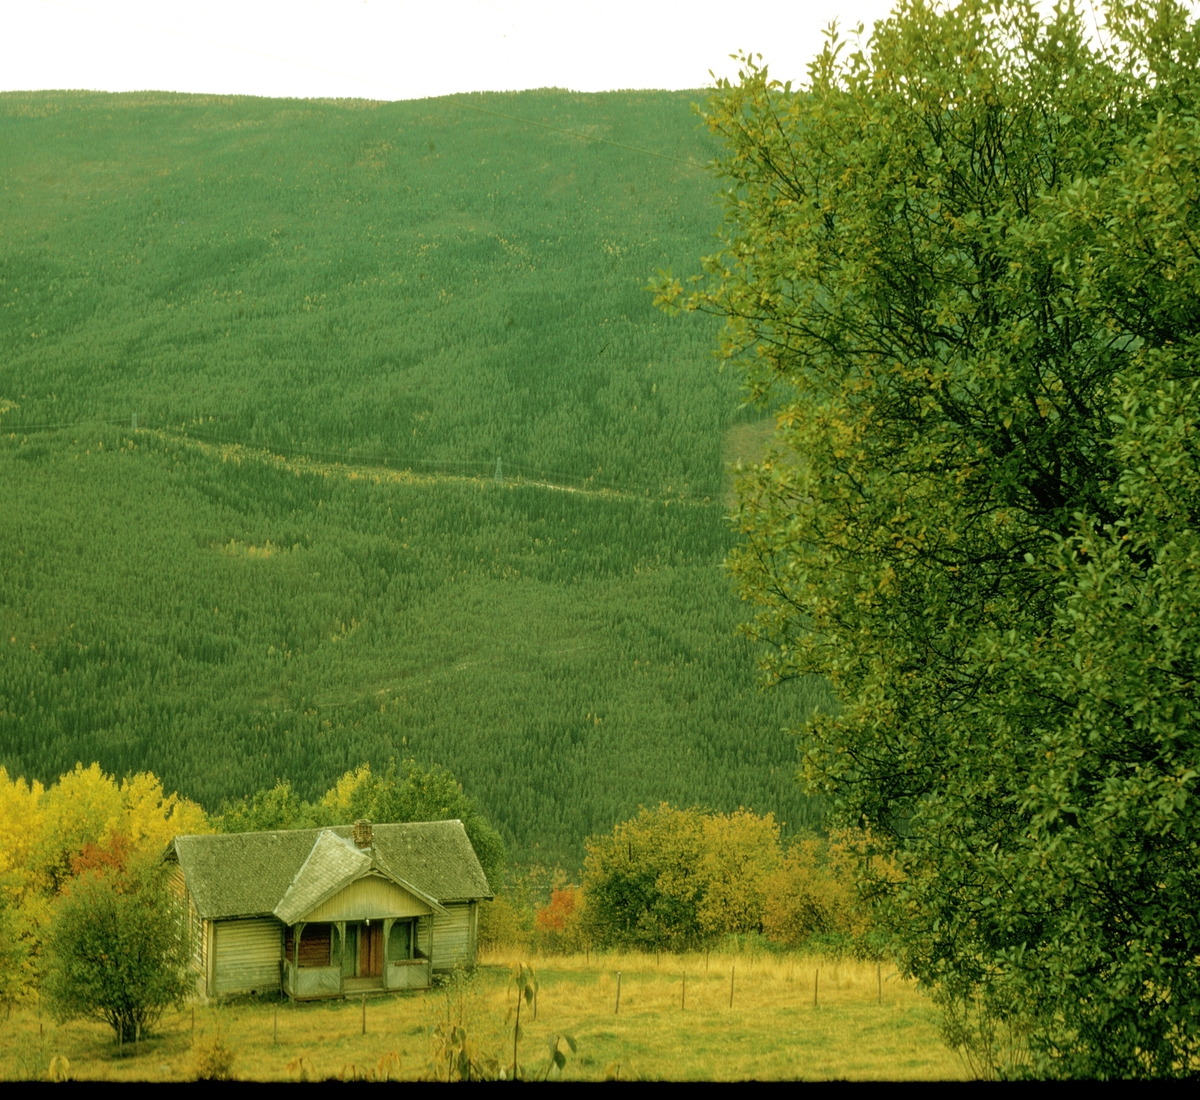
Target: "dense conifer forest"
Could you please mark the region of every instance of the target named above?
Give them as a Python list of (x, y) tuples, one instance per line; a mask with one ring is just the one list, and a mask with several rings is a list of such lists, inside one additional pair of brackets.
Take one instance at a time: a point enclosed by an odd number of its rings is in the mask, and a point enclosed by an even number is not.
[(687, 269), (708, 246), (719, 217), (712, 178), (696, 168), (714, 153), (682, 93), (587, 95), (546, 91), (386, 104), (131, 94), (44, 93), (0, 96), (0, 517), (0, 765), (46, 782), (81, 759), (118, 773), (146, 769), (210, 807), (285, 778), (310, 797), (358, 762), (408, 758), (449, 768), (501, 830), (517, 858), (576, 863), (583, 839), (657, 802), (774, 812), (793, 828), (813, 818), (794, 783), (793, 727), (816, 697), (810, 684), (759, 692), (752, 648), (734, 633), (742, 612), (720, 564), (729, 546), (727, 459), (757, 433), (732, 377), (717, 370), (709, 321), (663, 317), (642, 288), (658, 268)]

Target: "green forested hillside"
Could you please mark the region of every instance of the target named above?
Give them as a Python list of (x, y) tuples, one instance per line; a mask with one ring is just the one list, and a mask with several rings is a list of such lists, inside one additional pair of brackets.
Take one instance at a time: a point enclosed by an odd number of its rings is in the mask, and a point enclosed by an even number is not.
[(719, 430), (737, 404), (733, 383), (706, 368), (712, 336), (707, 325), (674, 324), (655, 314), (640, 288), (660, 265), (695, 264), (714, 227), (713, 182), (685, 164), (518, 124), (458, 105), (485, 106), (698, 163), (712, 154), (684, 95), (536, 93), (388, 104), (65, 94), (0, 96), (3, 184), (0, 334), (5, 350), (2, 398), (19, 403), (6, 428), (103, 416), (184, 423), (203, 413), (230, 439), (431, 461), (509, 460), (522, 466), (614, 481), (687, 482), (711, 492), (718, 475)]
[[(394, 104), (42, 93), (0, 97), (0, 755), (8, 769), (45, 778), (82, 758), (119, 772), (146, 767), (210, 806), (284, 777), (311, 795), (356, 762), (408, 755), (451, 768), (524, 858), (577, 860), (580, 839), (659, 799), (729, 809), (743, 804), (798, 824), (809, 811), (793, 787), (794, 747), (782, 727), (798, 721), (812, 695), (802, 684), (761, 695), (749, 647), (733, 634), (740, 609), (719, 566), (730, 539), (722, 514), (722, 442), (740, 419), (736, 381), (714, 369), (708, 323), (664, 319), (639, 288), (659, 266), (691, 267), (715, 229), (714, 181), (687, 165), (481, 114), (449, 99)], [(692, 162), (712, 155), (683, 94), (577, 95), (548, 91), (462, 100)], [(586, 492), (513, 481), (514, 472)]]

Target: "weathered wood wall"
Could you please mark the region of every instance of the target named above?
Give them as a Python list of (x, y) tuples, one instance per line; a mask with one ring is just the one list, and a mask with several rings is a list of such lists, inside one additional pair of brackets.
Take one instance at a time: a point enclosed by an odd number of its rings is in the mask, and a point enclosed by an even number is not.
[(433, 920), (433, 965), (435, 970), (448, 970), (457, 965), (468, 966), (474, 965), (475, 955), (472, 933), (472, 903), (447, 904), (445, 915), (435, 914)]
[(370, 875), (354, 882), (309, 912), (304, 918), (313, 921), (345, 921), (397, 917), (421, 916), (430, 912), (430, 907), (396, 884), (375, 875)]
[(283, 925), (275, 918), (214, 921), (213, 968), (213, 988), (210, 993), (218, 996), (240, 993), (277, 991), (280, 986), (280, 962), (283, 950)]

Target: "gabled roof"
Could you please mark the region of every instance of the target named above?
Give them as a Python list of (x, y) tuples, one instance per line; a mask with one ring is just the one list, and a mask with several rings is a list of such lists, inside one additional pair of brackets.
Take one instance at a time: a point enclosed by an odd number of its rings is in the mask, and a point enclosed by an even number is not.
[[(327, 830), (313, 829), (176, 837), (168, 848), (165, 858), (179, 862), (201, 918), (207, 919), (271, 916), (282, 902), (325, 831), (338, 841), (351, 840), (352, 826), (336, 826)], [(424, 900), (442, 904), (492, 897), (492, 892), (460, 820), (373, 825), (374, 862), (377, 870)], [(359, 851), (351, 843), (343, 845), (349, 856)], [(331, 849), (331, 865), (342, 857)]]
[(336, 835), (332, 830), (324, 829), (319, 834), (308, 856), (280, 901), (274, 908), (274, 915), (288, 925), (295, 923), (332, 896), (367, 874), (379, 874), (405, 889), (438, 912), (445, 912), (444, 908), (433, 898), (391, 873), (382, 860), (377, 859), (371, 851), (359, 849), (350, 841)]

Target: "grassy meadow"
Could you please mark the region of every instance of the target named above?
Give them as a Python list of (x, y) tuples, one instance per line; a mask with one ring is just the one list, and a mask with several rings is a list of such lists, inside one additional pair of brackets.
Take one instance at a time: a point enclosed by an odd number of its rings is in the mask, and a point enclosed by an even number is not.
[[(717, 228), (716, 182), (696, 168), (713, 153), (684, 93), (576, 94), (551, 90), (387, 104), (141, 94), (0, 94), (0, 597), (0, 765), (46, 782), (81, 759), (118, 774), (146, 768), (210, 808), (283, 778), (310, 798), (356, 763), (406, 756), (452, 769), (522, 860), (576, 865), (584, 837), (659, 801), (774, 812), (791, 827), (813, 823), (813, 807), (795, 790), (793, 728), (821, 695), (805, 683), (762, 695), (751, 648), (734, 634), (742, 611), (723, 573), (730, 460), (755, 453), (765, 421), (741, 408), (736, 377), (715, 369), (711, 322), (662, 317), (641, 288), (659, 266), (693, 271)], [(483, 113), (495, 110), (636, 147), (635, 152)]]
[[(885, 965), (880, 1001), (875, 964), (808, 956), (695, 955), (618, 955), (533, 959), (539, 982), (536, 1020), (523, 1013), (519, 1059), (527, 1074), (540, 1077), (547, 1067), (547, 1044), (557, 1033), (573, 1034), (579, 1046), (562, 1073), (565, 1080), (635, 1079), (664, 1080), (931, 1080), (963, 1077), (962, 1064), (940, 1041), (934, 1007)], [(256, 1080), (297, 1080), (301, 1072), (320, 1078), (374, 1071), (391, 1051), (399, 1057), (399, 1078), (412, 1080), (430, 1077), (434, 1050), (433, 1029), (449, 1015), (482, 1050), (512, 1064), (512, 1030), (505, 1020), (514, 1003), (507, 958), (492, 957), (471, 978), (427, 992), (367, 999), (364, 1033), (361, 1001), (278, 1005), (278, 1044), (275, 1040), (276, 1002), (248, 1002), (201, 1006), (183, 1012), (169, 1015), (138, 1049), (117, 1050), (110, 1029), (82, 1022), (56, 1026), (27, 1010), (13, 1015), (0, 1048), (0, 1078), (44, 1077), (54, 1056), (64, 1056), (78, 1079), (179, 1081), (194, 1076), (197, 1050), (218, 1035), (233, 1051), (233, 1075)], [(614, 1015), (617, 970), (621, 972), (621, 1011)], [(734, 972), (734, 1004), (729, 1005), (731, 967)], [(814, 977), (819, 1001), (813, 1006)], [(686, 972), (686, 1000), (680, 1004)]]

